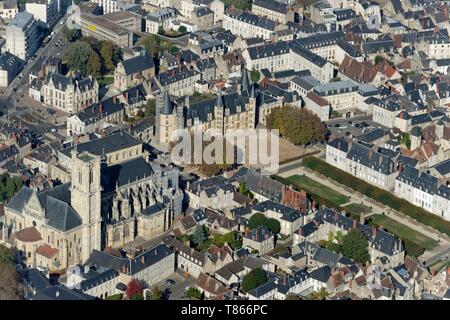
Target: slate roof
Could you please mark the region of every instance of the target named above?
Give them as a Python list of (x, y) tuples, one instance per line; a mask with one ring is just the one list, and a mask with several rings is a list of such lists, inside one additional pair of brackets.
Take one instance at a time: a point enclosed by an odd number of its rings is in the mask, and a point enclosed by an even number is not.
[(393, 160), (389, 157), (380, 153), (365, 145), (361, 143), (354, 142), (352, 145), (350, 150), (347, 155), (347, 158), (357, 162), (365, 166), (382, 173), (388, 175), (394, 173), (396, 169)]
[(114, 101), (114, 96), (98, 103), (93, 104), (89, 106), (79, 113), (77, 115), (80, 120), (85, 124), (94, 123), (101, 119), (105, 118), (107, 116), (124, 110), (125, 106), (117, 98), (115, 103)]
[(63, 184), (43, 192), (37, 193), (33, 190), (25, 186), (14, 196), (8, 205), (9, 208), (14, 210), (19, 213), (22, 213), (30, 198), (36, 193), (37, 196), (41, 205), (45, 211), (45, 216), (48, 221), (47, 224), (62, 231), (68, 231), (81, 225), (82, 221), (80, 216), (78, 214), (70, 205), (70, 183), (66, 184)]
[(257, 228), (252, 230), (246, 235), (244, 237), (252, 240), (258, 242), (262, 242), (272, 237), (273, 237), (273, 233), (268, 229), (264, 226), (260, 226)]
[(244, 22), (248, 24), (254, 25), (267, 30), (274, 31), (276, 26), (276, 22), (272, 20), (252, 14), (251, 12), (245, 11), (236, 10), (232, 12), (224, 13), (226, 14), (234, 19)]
[(101, 272), (96, 275), (85, 280), (80, 283), (79, 291), (83, 292), (87, 291), (104, 283), (110, 280), (119, 276), (119, 272), (113, 269), (108, 269), (102, 272)]
[[(165, 258), (166, 258), (173, 254), (173, 250), (163, 244), (158, 245), (149, 249), (143, 253), (138, 255), (134, 258), (131, 259), (126, 257), (124, 258), (117, 257), (101, 251), (95, 250), (92, 252), (87, 262), (87, 264), (100, 268), (101, 267), (113, 269), (119, 272), (127, 274), (131, 276), (149, 267)], [(144, 262), (142, 261), (142, 257), (144, 257)], [(125, 272), (124, 267), (128, 270)]]
[(104, 192), (107, 193), (115, 190), (116, 186), (120, 187), (126, 185), (130, 182), (138, 181), (153, 175), (154, 171), (149, 163), (142, 157), (137, 157), (139, 158), (132, 159), (125, 162), (113, 165), (105, 168), (101, 176), (101, 182)]
[(318, 281), (326, 284), (331, 275), (331, 271), (329, 267), (328, 266), (324, 266), (315, 270), (310, 273), (310, 277)]
[(284, 185), (278, 181), (274, 180), (267, 176), (264, 176), (257, 172), (242, 166), (235, 174), (231, 179), (240, 182), (244, 182), (248, 188), (252, 191), (262, 195), (276, 202), (281, 202), (281, 195)]
[[(122, 131), (99, 139), (92, 140), (84, 143), (77, 144), (77, 150), (79, 153), (86, 152), (99, 156), (120, 150), (143, 144), (142, 141), (135, 138), (126, 132)], [(71, 157), (71, 151), (75, 148), (72, 146), (62, 150), (61, 152), (68, 157)]]
[(282, 214), (281, 218), (280, 219), (292, 222), (298, 219), (302, 216), (302, 213), (297, 210), (270, 200), (266, 200), (266, 201), (256, 203), (253, 207), (253, 209), (262, 212), (268, 211), (269, 210), (277, 212)]
[(33, 299), (34, 300), (91, 300), (95, 300), (95, 297), (90, 296), (67, 288), (66, 286), (59, 284), (60, 285), (49, 286), (37, 292)]

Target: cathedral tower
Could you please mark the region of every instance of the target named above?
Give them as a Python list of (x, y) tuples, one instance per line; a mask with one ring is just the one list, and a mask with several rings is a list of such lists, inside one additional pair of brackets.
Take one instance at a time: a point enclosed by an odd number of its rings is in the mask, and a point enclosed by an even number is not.
[(82, 221), (81, 257), (83, 262), (87, 260), (93, 249), (101, 250), (102, 237), (101, 230), (101, 160), (100, 156), (96, 156), (87, 152), (77, 153), (76, 147), (72, 152), (72, 166), (71, 189), (71, 205), (80, 216)]

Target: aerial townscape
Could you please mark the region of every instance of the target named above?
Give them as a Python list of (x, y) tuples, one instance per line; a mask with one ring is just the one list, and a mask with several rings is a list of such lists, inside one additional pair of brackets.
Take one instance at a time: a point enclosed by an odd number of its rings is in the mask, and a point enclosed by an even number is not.
[[(273, 300), (450, 300), (450, 0), (20, 0), (3, 0), (0, 9), (0, 300), (215, 300), (240, 301)], [(247, 144), (236, 145), (222, 138), (232, 133), (246, 141), (248, 132), (271, 132), (271, 171), (261, 154), (268, 146), (261, 135)], [(199, 160), (185, 148), (179, 153), (182, 139), (186, 148), (202, 149)], [(232, 151), (224, 157), (219, 147)], [(248, 160), (258, 153), (259, 161)]]

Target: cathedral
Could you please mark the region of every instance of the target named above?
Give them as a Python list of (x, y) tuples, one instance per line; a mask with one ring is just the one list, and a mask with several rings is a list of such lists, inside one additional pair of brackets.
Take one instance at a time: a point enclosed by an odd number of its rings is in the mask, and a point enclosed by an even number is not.
[(4, 223), (0, 240), (7, 245), (16, 247), (20, 251), (28, 267), (44, 267), (54, 271), (61, 270), (75, 264), (84, 263), (94, 249), (101, 250), (107, 247), (117, 248), (129, 243), (138, 238), (149, 239), (162, 233), (170, 227), (174, 219), (181, 214), (183, 193), (179, 186), (179, 173), (177, 168), (163, 166), (142, 157), (135, 158), (118, 164), (107, 165), (104, 157), (84, 151), (80, 153), (75, 147), (71, 154), (72, 165), (71, 182), (40, 192), (24, 186), (5, 207)]

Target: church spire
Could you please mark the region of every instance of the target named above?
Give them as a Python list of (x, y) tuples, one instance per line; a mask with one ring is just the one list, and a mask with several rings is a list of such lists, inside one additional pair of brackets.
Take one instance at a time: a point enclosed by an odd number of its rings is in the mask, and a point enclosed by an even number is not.
[(244, 66), (242, 70), (241, 87), (241, 91), (248, 91), (248, 89), (250, 85), (248, 75), (248, 71)]

